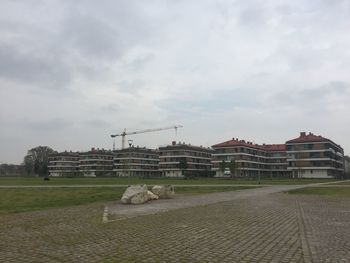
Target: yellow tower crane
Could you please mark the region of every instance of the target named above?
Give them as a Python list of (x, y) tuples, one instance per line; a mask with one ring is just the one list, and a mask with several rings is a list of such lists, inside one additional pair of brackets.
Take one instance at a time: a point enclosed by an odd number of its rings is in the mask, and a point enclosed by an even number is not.
[(175, 129), (175, 134), (177, 137), (177, 129), (184, 127), (181, 125), (176, 125), (167, 127), (160, 128), (148, 129), (137, 131), (131, 132), (127, 132), (125, 128), (121, 134), (115, 134), (109, 135), (114, 139), (113, 146), (113, 150), (115, 150), (115, 137), (120, 136), (122, 137), (122, 149), (126, 148), (125, 147), (125, 136), (128, 135), (132, 135), (144, 133), (151, 132), (160, 131), (164, 130)]

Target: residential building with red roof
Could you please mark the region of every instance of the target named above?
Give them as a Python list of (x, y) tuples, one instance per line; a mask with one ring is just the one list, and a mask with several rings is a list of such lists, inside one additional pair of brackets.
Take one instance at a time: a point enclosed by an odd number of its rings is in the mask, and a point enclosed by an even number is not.
[(265, 148), (266, 154), (266, 160), (267, 170), (263, 172), (268, 176), (273, 177), (290, 177), (291, 173), (287, 170), (288, 162), (287, 164), (286, 148), (285, 144), (266, 144), (268, 145), (263, 144), (262, 146), (264, 150)]
[(299, 137), (289, 140), (284, 144), (264, 144), (260, 145), (236, 138), (211, 146), (215, 150), (212, 156), (213, 170), (218, 178), (227, 175), (228, 168), (224, 171), (222, 167), (229, 167), (230, 162), (234, 160), (236, 168), (235, 176), (246, 177), (268, 176), (273, 177), (317, 178), (342, 178), (344, 175), (344, 152), (342, 147), (331, 140), (312, 133), (306, 134), (305, 132), (301, 132)]
[[(49, 158), (49, 175), (54, 176), (127, 176), (150, 177), (163, 176), (167, 177), (202, 176), (212, 176), (214, 172), (216, 177), (283, 177), (306, 178), (342, 178), (350, 175), (350, 158), (344, 158), (343, 148), (329, 139), (310, 133), (301, 132), (299, 137), (289, 140), (284, 144), (257, 144), (236, 138), (214, 145), (210, 148), (175, 142), (170, 145), (160, 147), (156, 150), (135, 147), (114, 151), (95, 149), (85, 152), (65, 152), (51, 154)], [(347, 173), (344, 172), (347, 167)]]
[[(291, 174), (287, 169), (285, 144), (264, 144), (260, 145), (247, 141), (234, 138), (231, 140), (211, 146), (214, 150), (212, 157), (213, 171), (215, 171), (217, 177), (225, 177), (229, 176), (248, 177), (266, 176), (275, 177), (287, 177)], [(228, 172), (228, 168), (233, 160), (234, 161), (236, 168), (235, 174), (233, 175)]]
[(288, 166), (288, 170), (292, 172), (293, 177), (304, 178), (341, 178), (344, 174), (344, 152), (342, 147), (331, 140), (318, 135), (314, 135), (313, 133), (306, 134), (305, 132), (301, 132), (299, 137), (286, 142), (286, 149)]

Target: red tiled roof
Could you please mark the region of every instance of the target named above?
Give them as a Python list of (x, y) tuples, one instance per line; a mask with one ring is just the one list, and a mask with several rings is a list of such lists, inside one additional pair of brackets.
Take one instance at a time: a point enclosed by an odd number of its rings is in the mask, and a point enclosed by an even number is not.
[(343, 149), (341, 146), (335, 143), (331, 140), (327, 138), (323, 137), (319, 135), (318, 136), (311, 133), (307, 134), (305, 132), (301, 132), (299, 137), (288, 141), (287, 140), (286, 144), (295, 143), (304, 143), (311, 142), (309, 143), (316, 142), (329, 142), (335, 145), (341, 149)]
[(287, 149), (286, 148), (285, 144), (265, 144), (261, 145), (250, 143), (252, 142), (247, 142), (244, 140), (240, 140), (233, 138), (234, 139), (221, 143), (212, 146), (213, 148), (228, 147), (241, 146), (248, 147), (260, 150), (269, 151), (284, 151)]
[(248, 147), (260, 150), (263, 150), (263, 148), (259, 145), (248, 142), (247, 142), (244, 140), (240, 140), (233, 138), (234, 139), (221, 143), (211, 146), (214, 148), (225, 147), (242, 146)]
[(302, 135), (302, 134), (297, 138), (288, 141), (285, 143), (295, 143), (312, 142), (321, 142), (332, 141), (328, 139), (318, 135), (315, 135), (311, 133), (308, 134), (306, 135), (307, 134)]
[(267, 151), (286, 151), (286, 147), (285, 144), (271, 144), (269, 145), (262, 145), (263, 148)]

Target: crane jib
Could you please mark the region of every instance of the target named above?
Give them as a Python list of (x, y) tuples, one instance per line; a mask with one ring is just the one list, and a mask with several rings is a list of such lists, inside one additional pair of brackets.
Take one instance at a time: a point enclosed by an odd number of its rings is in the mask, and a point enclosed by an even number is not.
[[(124, 129), (123, 133), (119, 134), (112, 134), (111, 137), (114, 138), (118, 136), (122, 136), (122, 149), (126, 148), (125, 147), (125, 136), (128, 135), (133, 135), (143, 133), (159, 131), (173, 129), (175, 129), (175, 136), (177, 136), (177, 129), (179, 128), (183, 128), (183, 126), (181, 125), (173, 125), (175, 126), (163, 127), (164, 128), (147, 129), (138, 131), (130, 132), (126, 132), (126, 129)], [(113, 150), (115, 150), (115, 144), (113, 144)]]

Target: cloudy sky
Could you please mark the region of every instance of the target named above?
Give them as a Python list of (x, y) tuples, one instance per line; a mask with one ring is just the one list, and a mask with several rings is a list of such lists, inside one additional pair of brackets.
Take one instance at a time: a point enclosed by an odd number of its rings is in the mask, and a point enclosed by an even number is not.
[[(125, 128), (130, 131), (181, 124), (185, 127), (179, 131), (176, 139), (197, 145), (209, 146), (236, 137), (260, 143), (281, 143), (298, 136), (300, 131), (308, 131), (328, 137), (344, 147), (346, 153), (350, 153), (350, 0), (150, 0), (146, 1), (132, 0), (74, 0), (0, 0), (0, 163), (20, 163), (29, 148), (45, 144), (56, 150), (86, 150), (92, 147), (112, 148), (111, 133), (119, 133)], [(132, 136), (134, 144), (154, 148), (168, 143), (175, 139), (174, 130)]]

